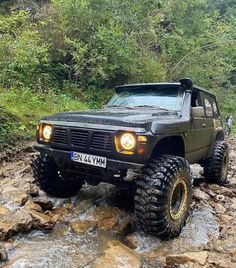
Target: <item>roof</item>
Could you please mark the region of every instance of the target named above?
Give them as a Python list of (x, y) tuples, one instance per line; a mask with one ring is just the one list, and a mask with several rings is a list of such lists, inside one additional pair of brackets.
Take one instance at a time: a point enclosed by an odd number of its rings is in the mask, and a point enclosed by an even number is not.
[[(126, 89), (140, 87), (151, 87), (158, 86), (162, 87), (163, 86), (168, 87), (172, 87), (173, 89), (173, 85), (175, 87), (180, 87), (181, 85), (180, 83), (176, 82), (174, 83), (146, 83), (130, 84), (120, 85), (115, 87), (115, 89), (117, 92), (122, 91)], [(207, 90), (203, 88), (197, 86), (193, 86), (193, 89), (199, 91), (201, 91), (212, 96), (214, 96), (214, 94)]]

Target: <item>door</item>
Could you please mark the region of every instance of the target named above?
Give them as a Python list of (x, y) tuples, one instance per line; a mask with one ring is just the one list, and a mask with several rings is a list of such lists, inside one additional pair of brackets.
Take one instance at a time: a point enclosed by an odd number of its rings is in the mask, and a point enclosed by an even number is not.
[(202, 158), (206, 157), (208, 153), (210, 148), (214, 125), (213, 127), (213, 110), (212, 106), (205, 93), (198, 91), (193, 91), (192, 96), (191, 103), (191, 107), (195, 107), (202, 106), (204, 109), (204, 113), (205, 113), (203, 117), (195, 118), (193, 119), (191, 116), (189, 132), (188, 130), (187, 135), (186, 141), (187, 141), (186, 147), (187, 147), (186, 157), (190, 163), (198, 162)]

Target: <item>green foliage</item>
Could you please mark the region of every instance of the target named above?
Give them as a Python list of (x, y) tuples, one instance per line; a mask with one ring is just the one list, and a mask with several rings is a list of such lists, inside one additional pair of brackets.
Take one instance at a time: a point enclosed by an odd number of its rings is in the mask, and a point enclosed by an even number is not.
[[(112, 94), (114, 85), (128, 83), (171, 81), (177, 81), (183, 77), (191, 77), (195, 84), (205, 87), (217, 94), (222, 111), (223, 116), (229, 112), (235, 115), (236, 107), (236, 25), (235, 0), (147, 0), (52, 0), (50, 4), (41, 2), (40, 9), (33, 13), (23, 11), (11, 12), (11, 3), (17, 5), (18, 1), (10, 0), (0, 5), (0, 143), (24, 137), (32, 137), (37, 120), (43, 115), (66, 109), (72, 110), (86, 106), (93, 108), (98, 108), (105, 104)], [(81, 102), (86, 104), (81, 107)]]
[(80, 100), (75, 98), (69, 94), (62, 94), (64, 93), (56, 94), (51, 91), (44, 93), (35, 93), (28, 89), (20, 89), (22, 90), (10, 89), (8, 90), (0, 89), (0, 98), (1, 102), (0, 111), (0, 149), (9, 147), (19, 140), (35, 137), (36, 126), (40, 118), (44, 115), (48, 115), (53, 113), (65, 111), (69, 111), (81, 109), (85, 109), (86, 105), (82, 104)]
[(49, 76), (45, 71), (50, 63), (48, 52), (48, 45), (41, 43), (38, 31), (36, 25), (30, 23), (27, 13), (20, 12), (9, 16), (0, 16), (0, 32), (1, 36), (0, 41), (0, 83), (1, 87), (21, 86), (42, 89), (43, 83), (49, 80)]

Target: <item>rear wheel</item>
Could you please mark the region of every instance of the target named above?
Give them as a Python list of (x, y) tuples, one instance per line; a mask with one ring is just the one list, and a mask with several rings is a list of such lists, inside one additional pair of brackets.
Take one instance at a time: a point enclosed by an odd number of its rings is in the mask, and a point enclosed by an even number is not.
[(191, 202), (192, 186), (192, 178), (189, 164), (184, 158), (170, 155), (164, 155), (156, 159), (150, 160), (144, 169), (141, 178), (137, 182), (137, 190), (135, 198), (135, 210), (139, 226), (146, 232), (164, 239), (170, 239), (178, 236), (187, 219), (189, 207)]
[(81, 189), (83, 182), (82, 180), (78, 179), (76, 175), (70, 173), (66, 173), (62, 171), (59, 171), (57, 166), (53, 158), (46, 154), (41, 153), (36, 158), (33, 163), (33, 172), (36, 183), (39, 187), (41, 189), (49, 195), (56, 197), (70, 197), (74, 195)]
[(212, 156), (205, 161), (204, 164), (204, 175), (207, 182), (212, 183), (220, 184), (221, 185), (225, 183), (227, 179), (227, 175), (228, 169), (229, 159), (228, 146), (226, 142), (224, 141), (217, 141), (214, 146)]

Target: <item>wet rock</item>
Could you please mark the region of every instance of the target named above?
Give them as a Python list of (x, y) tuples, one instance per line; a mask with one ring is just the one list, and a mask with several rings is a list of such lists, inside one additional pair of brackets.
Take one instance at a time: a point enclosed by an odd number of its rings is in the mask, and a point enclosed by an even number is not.
[(3, 221), (1, 221), (0, 224), (0, 240), (5, 240), (12, 236), (15, 232), (15, 231), (12, 224), (9, 221), (5, 220)]
[(5, 248), (1, 247), (0, 248), (0, 262), (6, 262), (8, 259), (8, 254)]
[(34, 203), (35, 203), (41, 206), (41, 207), (44, 211), (49, 210), (51, 210), (53, 208), (53, 204), (51, 200), (49, 198), (45, 197), (35, 197), (37, 198), (33, 198)]
[(189, 252), (182, 254), (170, 255), (166, 257), (166, 264), (169, 265), (185, 264), (190, 262), (191, 263), (196, 263), (201, 265), (205, 265), (207, 261), (208, 256), (208, 252), (204, 251), (200, 251), (198, 252)]
[(0, 205), (0, 216), (5, 217), (7, 217), (9, 215), (9, 211), (4, 205)]
[(59, 208), (54, 208), (51, 212), (51, 214), (50, 214), (54, 221), (58, 222), (59, 221), (64, 221), (65, 217), (70, 213), (70, 210), (64, 207), (57, 207)]
[(196, 188), (195, 190), (194, 188), (193, 194), (193, 198), (197, 199), (195, 200), (199, 200), (208, 201), (210, 199), (210, 195), (206, 193), (198, 188)]
[(30, 210), (34, 210), (40, 212), (42, 212), (42, 209), (40, 205), (35, 203), (31, 200), (28, 200), (25, 205), (25, 209), (26, 208)]
[(97, 268), (116, 268), (120, 267), (131, 268), (141, 268), (141, 262), (140, 257), (137, 253), (120, 242), (116, 240), (115, 241), (111, 241), (107, 243), (108, 248), (105, 251), (105, 255), (99, 259), (95, 266)]
[(55, 223), (49, 215), (46, 215), (42, 213), (35, 211), (36, 210), (32, 210), (31, 209), (30, 214), (34, 220), (33, 226), (36, 228), (51, 229), (52, 229)]
[(114, 217), (110, 218), (106, 218), (98, 222), (98, 228), (101, 230), (110, 230), (114, 228), (118, 223), (118, 219)]
[(90, 230), (92, 230), (96, 228), (97, 226), (97, 222), (91, 221), (85, 221), (77, 220), (71, 223), (71, 225), (72, 231), (77, 234), (82, 234)]
[(82, 213), (86, 213), (91, 210), (94, 206), (93, 200), (91, 199), (87, 199), (89, 200), (83, 200), (80, 202), (73, 208), (73, 204), (71, 203), (66, 203), (64, 207), (68, 209), (73, 209), (73, 214), (78, 215), (80, 215)]
[(98, 224), (98, 228), (101, 230), (110, 230), (114, 231), (117, 235), (123, 235), (131, 232), (134, 231), (135, 225), (135, 223), (133, 219), (125, 212), (117, 208), (107, 207), (100, 207), (98, 208), (92, 212), (91, 217), (92, 220), (97, 222)]
[(14, 203), (18, 206), (23, 206), (28, 200), (28, 195), (27, 194), (24, 194), (20, 195), (16, 200), (15, 198)]

